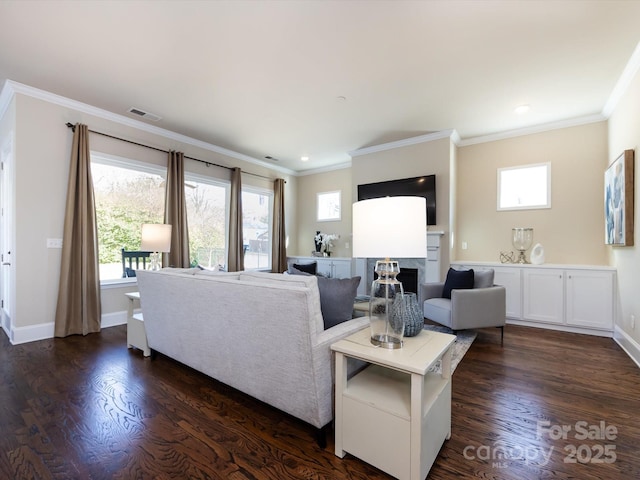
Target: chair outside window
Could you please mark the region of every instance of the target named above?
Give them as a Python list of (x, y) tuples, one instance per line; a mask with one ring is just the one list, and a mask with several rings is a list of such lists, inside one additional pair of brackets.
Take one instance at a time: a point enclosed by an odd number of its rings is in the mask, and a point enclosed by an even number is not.
[(150, 256), (152, 252), (142, 251), (126, 251), (123, 247), (122, 251), (122, 265), (123, 271), (122, 278), (136, 277), (136, 270), (141, 268), (146, 269), (148, 263), (150, 263)]

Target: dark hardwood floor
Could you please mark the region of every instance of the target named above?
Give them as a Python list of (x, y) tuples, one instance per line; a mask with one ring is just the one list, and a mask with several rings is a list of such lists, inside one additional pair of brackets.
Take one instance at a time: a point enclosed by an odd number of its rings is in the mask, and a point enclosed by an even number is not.
[[(126, 326), (105, 329), (99, 334), (11, 346), (4, 334), (0, 332), (0, 479), (9, 479), (309, 479), (388, 479), (387, 475), (348, 455), (342, 460), (334, 455), (331, 435), (325, 450), (318, 447), (311, 427), (162, 356), (152, 362), (139, 351), (126, 349)], [(500, 346), (499, 329), (482, 330), (453, 375), (452, 438), (445, 443), (428, 479), (472, 478), (495, 479), (640, 479), (640, 370), (611, 339), (507, 325), (504, 346)]]

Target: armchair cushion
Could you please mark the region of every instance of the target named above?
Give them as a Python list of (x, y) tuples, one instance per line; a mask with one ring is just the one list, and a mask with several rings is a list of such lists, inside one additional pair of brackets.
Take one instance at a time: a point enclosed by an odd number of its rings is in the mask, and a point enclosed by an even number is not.
[(466, 270), (456, 270), (452, 268), (449, 268), (441, 297), (451, 299), (451, 291), (454, 289), (472, 289), (474, 286), (474, 269)]

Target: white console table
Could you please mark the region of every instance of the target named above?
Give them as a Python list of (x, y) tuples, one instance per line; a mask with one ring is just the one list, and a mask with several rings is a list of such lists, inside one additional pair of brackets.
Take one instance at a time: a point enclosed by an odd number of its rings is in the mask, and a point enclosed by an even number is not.
[(486, 262), (452, 262), (452, 267), (460, 269), (474, 269), (493, 268), (495, 272), (494, 284), (506, 286), (506, 307), (508, 323), (517, 324), (603, 336), (612, 336), (615, 314), (615, 268), (602, 266), (545, 264), (541, 265), (521, 264), (506, 264)]
[[(342, 459), (347, 452), (399, 479), (424, 480), (434, 462), (445, 439), (451, 438), (451, 347), (455, 341), (456, 336), (424, 330), (414, 337), (405, 338), (402, 349), (390, 350), (373, 346), (370, 342), (370, 329), (366, 328), (330, 346), (336, 355), (335, 396), (335, 454)], [(348, 380), (347, 376), (347, 363), (349, 357), (372, 364)], [(441, 370), (438, 374), (429, 371), (440, 360)]]
[(289, 263), (305, 264), (317, 262), (317, 272), (325, 276), (332, 278), (351, 278), (351, 269), (352, 259), (350, 258), (338, 257), (325, 257), (303, 256), (292, 256), (287, 258)]

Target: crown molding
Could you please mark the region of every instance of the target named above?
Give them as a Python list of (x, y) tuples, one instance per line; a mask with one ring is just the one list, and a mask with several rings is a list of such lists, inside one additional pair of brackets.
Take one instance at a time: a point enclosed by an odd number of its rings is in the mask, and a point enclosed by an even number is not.
[(462, 139), (457, 145), (461, 147), (507, 139), (522, 136), (577, 126), (605, 121), (606, 117), (600, 113), (592, 115), (543, 124), (487, 135)]
[(14, 96), (14, 90), (12, 84), (15, 83), (9, 80), (5, 80), (1, 91), (0, 92), (0, 119), (3, 118)]
[(405, 139), (368, 147), (365, 147), (354, 151), (346, 152), (352, 157), (359, 156), (393, 149), (438, 140), (444, 138), (449, 138), (457, 136), (457, 132), (451, 129), (449, 130), (444, 130)]
[[(296, 175), (295, 171), (265, 162), (261, 160), (206, 142), (155, 126), (137, 120), (55, 94), (7, 79), (0, 95), (0, 118), (4, 112), (3, 109), (4, 103), (8, 104), (16, 93), (21, 94), (110, 121), (166, 138), (171, 140), (203, 149), (283, 173), (290, 175)], [(5, 100), (5, 90), (9, 99)]]
[(347, 169), (352, 167), (352, 163), (353, 162), (349, 161), (338, 164), (315, 168), (296, 172), (295, 176), (305, 176), (309, 175), (329, 172), (337, 170)]
[(632, 80), (640, 68), (640, 41), (637, 45), (620, 77), (603, 108), (602, 113), (607, 119), (610, 117), (621, 98), (627, 91)]

